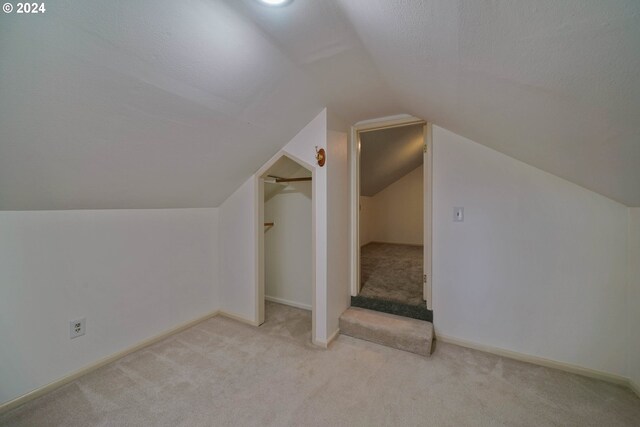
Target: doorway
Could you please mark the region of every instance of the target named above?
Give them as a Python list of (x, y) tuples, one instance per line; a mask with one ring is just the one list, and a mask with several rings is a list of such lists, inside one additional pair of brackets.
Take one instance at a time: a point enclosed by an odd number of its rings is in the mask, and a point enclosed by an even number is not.
[(260, 223), (263, 227), (259, 244), (259, 271), (261, 286), (260, 301), (264, 315), (265, 327), (276, 327), (282, 320), (282, 313), (287, 313), (287, 319), (297, 318), (295, 327), (285, 327), (289, 332), (299, 339), (301, 334), (308, 335), (308, 340), (312, 341), (314, 305), (314, 283), (313, 208), (312, 172), (304, 166), (287, 156), (281, 156), (259, 176), (261, 195), (259, 201)]
[(431, 300), (431, 167), (430, 126), (421, 119), (405, 115), (357, 123), (352, 129), (351, 147), (352, 161), (352, 305), (425, 320), (432, 321)]

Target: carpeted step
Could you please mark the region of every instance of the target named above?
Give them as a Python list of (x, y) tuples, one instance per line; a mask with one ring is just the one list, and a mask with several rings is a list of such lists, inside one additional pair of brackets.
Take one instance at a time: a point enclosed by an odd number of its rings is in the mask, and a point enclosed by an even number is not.
[(351, 296), (351, 306), (363, 308), (376, 311), (384, 312), (401, 316), (413, 318), (430, 322), (433, 322), (433, 312), (427, 308), (425, 303), (419, 305), (407, 304), (389, 300), (358, 295), (358, 296)]
[(341, 334), (350, 336), (406, 351), (426, 356), (430, 356), (433, 337), (433, 326), (431, 322), (355, 307), (351, 307), (341, 315), (339, 325)]

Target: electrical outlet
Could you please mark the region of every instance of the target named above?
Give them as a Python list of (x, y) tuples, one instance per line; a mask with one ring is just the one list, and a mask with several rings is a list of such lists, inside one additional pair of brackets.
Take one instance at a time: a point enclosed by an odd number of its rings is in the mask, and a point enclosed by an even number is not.
[(86, 325), (86, 320), (85, 318), (81, 318), (81, 319), (70, 321), (70, 337), (71, 339), (76, 338), (80, 336), (85, 335)]

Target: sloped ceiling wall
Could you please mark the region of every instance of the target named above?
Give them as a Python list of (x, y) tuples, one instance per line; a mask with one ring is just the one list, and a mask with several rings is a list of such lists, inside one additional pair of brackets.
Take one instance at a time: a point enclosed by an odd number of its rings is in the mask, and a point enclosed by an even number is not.
[(134, 2), (63, 0), (48, 3), (45, 15), (0, 14), (0, 209), (152, 208), (217, 206), (325, 106), (345, 122), (408, 112), (629, 205), (640, 206), (640, 88), (636, 71), (640, 68), (640, 4), (636, 1), (513, 1), (295, 0), (289, 7), (269, 9), (252, 0), (147, 0)]
[[(238, 10), (238, 3), (212, 0), (112, 2), (73, 0), (50, 3), (44, 15), (23, 16), (0, 14), (0, 209), (154, 208), (217, 206), (328, 104), (350, 121), (397, 112), (388, 93), (382, 106), (365, 95), (378, 92), (380, 81), (358, 40), (343, 19), (342, 32), (319, 25), (307, 40), (294, 46), (283, 46), (253, 21), (248, 10), (266, 10), (255, 2), (247, 2), (246, 10)], [(267, 11), (281, 20), (281, 31), (306, 32), (315, 17), (324, 22), (333, 22), (338, 10), (334, 4), (320, 7), (313, 2), (300, 1), (285, 9)], [(342, 75), (344, 82), (357, 78), (359, 70), (367, 70), (368, 79), (359, 86), (332, 81), (324, 71)], [(331, 44), (319, 50), (316, 41), (332, 35)], [(344, 63), (335, 59), (341, 55), (349, 58)], [(326, 100), (337, 93), (334, 102)]]
[(640, 2), (633, 0), (535, 0), (501, 0), (495, 1), (453, 0), (338, 0), (384, 78), (408, 114), (421, 117), (466, 137), (628, 205), (640, 206)]
[(423, 163), (423, 147), (424, 143), (423, 130), (423, 124), (406, 126), (360, 133), (360, 195), (365, 196), (373, 196), (418, 167)]

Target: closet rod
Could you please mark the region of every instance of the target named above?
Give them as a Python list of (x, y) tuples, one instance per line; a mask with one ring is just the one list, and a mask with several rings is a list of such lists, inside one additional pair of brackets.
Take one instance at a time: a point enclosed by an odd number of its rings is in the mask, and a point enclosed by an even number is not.
[(307, 181), (311, 181), (313, 177), (309, 177), (289, 178), (284, 178), (271, 175), (267, 175), (271, 178), (274, 178), (276, 183), (285, 182), (292, 182)]

